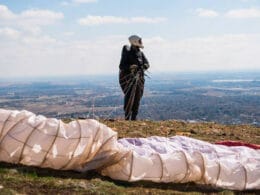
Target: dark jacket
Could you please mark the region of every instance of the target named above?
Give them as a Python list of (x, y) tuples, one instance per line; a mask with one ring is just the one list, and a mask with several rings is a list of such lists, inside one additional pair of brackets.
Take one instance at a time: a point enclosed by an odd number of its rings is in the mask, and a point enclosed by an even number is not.
[(130, 66), (135, 64), (136, 65), (141, 69), (147, 69), (145, 68), (149, 66), (145, 66), (146, 63), (148, 65), (149, 63), (143, 52), (138, 48), (134, 46), (128, 47), (130, 46), (125, 45), (122, 50), (120, 65), (119, 66), (120, 70), (122, 70), (128, 72), (130, 71)]

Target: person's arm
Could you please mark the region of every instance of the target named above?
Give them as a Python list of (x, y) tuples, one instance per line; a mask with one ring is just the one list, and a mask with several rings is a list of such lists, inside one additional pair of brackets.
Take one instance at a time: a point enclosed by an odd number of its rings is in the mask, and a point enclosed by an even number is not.
[(143, 64), (144, 62), (143, 67), (146, 71), (150, 66), (148, 61), (144, 54), (145, 53), (142, 53), (143, 62)]
[(119, 66), (120, 70), (127, 70), (129, 69), (128, 58), (129, 46), (125, 45), (122, 50), (120, 64)]

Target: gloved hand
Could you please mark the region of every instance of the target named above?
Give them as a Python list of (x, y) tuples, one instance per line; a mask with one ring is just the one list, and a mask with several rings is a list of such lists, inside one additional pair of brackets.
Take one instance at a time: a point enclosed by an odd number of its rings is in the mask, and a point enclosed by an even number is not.
[(134, 64), (130, 66), (130, 70), (132, 74), (133, 73), (137, 70), (138, 66)]
[(146, 71), (150, 66), (149, 64), (144, 64), (143, 67)]

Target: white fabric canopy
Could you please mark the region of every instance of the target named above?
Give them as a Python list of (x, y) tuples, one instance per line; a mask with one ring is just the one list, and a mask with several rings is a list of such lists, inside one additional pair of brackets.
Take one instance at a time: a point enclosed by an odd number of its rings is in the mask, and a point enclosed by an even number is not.
[(260, 151), (245, 147), (230, 147), (212, 144), (202, 141), (182, 136), (177, 136), (169, 138), (161, 137), (137, 138), (126, 138), (117, 140), (117, 133), (112, 130), (108, 127), (94, 120), (78, 120), (65, 124), (60, 120), (47, 118), (41, 115), (37, 116), (31, 112), (25, 111), (15, 111), (0, 109), (0, 161), (64, 170), (70, 170), (85, 171), (93, 169), (97, 169), (103, 174), (115, 179), (129, 181), (148, 180), (156, 182), (175, 182), (173, 183), (195, 182), (201, 184), (207, 184), (217, 187), (240, 190), (249, 189), (260, 189)]

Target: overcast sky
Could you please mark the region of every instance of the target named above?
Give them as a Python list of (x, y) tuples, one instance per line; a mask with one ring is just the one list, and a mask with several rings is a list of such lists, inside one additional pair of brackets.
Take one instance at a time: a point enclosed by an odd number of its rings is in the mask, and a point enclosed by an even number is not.
[(209, 71), (224, 70), (251, 71), (260, 70), (260, 0), (121, 0), (18, 0), (0, 0), (0, 77), (54, 76), (73, 75), (106, 74), (117, 74), (122, 46), (128, 43), (128, 37), (132, 34), (137, 34), (143, 37), (144, 47), (144, 52), (151, 64), (151, 72)]

